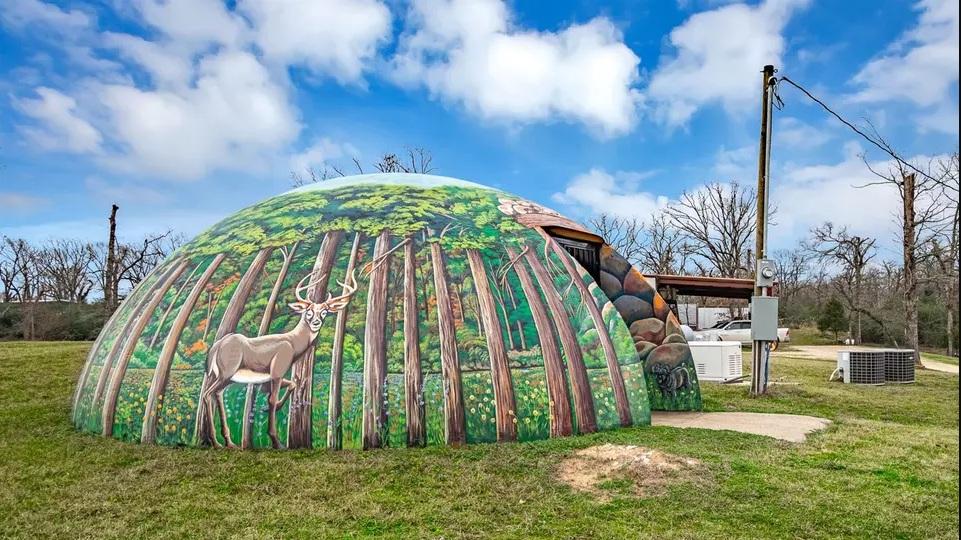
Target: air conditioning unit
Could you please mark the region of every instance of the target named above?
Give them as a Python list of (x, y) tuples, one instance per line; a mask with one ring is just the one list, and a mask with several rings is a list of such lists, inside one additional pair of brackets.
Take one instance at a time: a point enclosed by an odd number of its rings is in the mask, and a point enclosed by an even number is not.
[(883, 351), (885, 367), (885, 381), (893, 383), (915, 383), (915, 375), (914, 350), (904, 349), (887, 349)]
[(885, 381), (885, 354), (883, 350), (838, 351), (837, 368), (842, 374), (844, 383), (871, 385), (883, 385)]
[(699, 381), (716, 381), (725, 382), (742, 377), (742, 357), (741, 344), (737, 342), (725, 342), (721, 341), (711, 342), (689, 342), (697, 375)]

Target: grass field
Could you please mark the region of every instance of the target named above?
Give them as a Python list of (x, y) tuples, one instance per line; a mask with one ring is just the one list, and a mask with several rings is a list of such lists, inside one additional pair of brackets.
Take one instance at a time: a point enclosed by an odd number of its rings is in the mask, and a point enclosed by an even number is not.
[[(69, 405), (75, 381), (89, 343), (0, 343), (0, 537), (236, 537), (619, 538), (667, 537), (686, 538), (836, 538), (958, 538), (958, 376), (919, 371), (917, 384), (862, 388), (826, 382), (834, 362), (777, 358), (771, 376), (802, 384), (777, 386), (765, 399), (748, 399), (745, 387), (703, 385), (706, 409), (784, 412), (825, 416), (836, 423), (801, 446), (736, 433), (666, 428), (633, 428), (589, 436), (522, 444), (480, 445), (454, 451), (443, 448), (358, 451), (235, 452), (143, 446), (75, 433), (69, 421)], [(608, 503), (572, 490), (553, 479), (557, 462), (578, 449), (605, 442), (648, 446), (703, 462), (707, 472), (694, 484), (677, 484), (651, 498), (635, 498), (621, 481), (608, 482), (615, 495)]]
[(933, 353), (926, 352), (922, 352), (921, 355), (923, 360), (929, 360), (955, 365), (959, 365), (959, 359), (956, 357)]

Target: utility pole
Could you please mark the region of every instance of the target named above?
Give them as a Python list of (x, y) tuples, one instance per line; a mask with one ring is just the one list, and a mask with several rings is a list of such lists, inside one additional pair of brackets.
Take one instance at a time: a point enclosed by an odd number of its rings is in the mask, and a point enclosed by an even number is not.
[(757, 396), (766, 393), (768, 384), (769, 372), (770, 344), (777, 339), (777, 298), (769, 296), (774, 283), (774, 266), (767, 259), (767, 233), (769, 198), (769, 184), (772, 118), (775, 78), (775, 69), (773, 65), (765, 65), (762, 72), (762, 88), (761, 121), (758, 170), (756, 227), (756, 245), (755, 290), (751, 305), (752, 337), (752, 377), (751, 394)]

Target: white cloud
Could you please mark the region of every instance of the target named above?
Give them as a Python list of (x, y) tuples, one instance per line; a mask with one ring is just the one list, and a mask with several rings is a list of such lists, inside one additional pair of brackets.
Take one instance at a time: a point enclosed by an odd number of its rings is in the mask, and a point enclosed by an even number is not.
[(826, 221), (847, 225), (856, 233), (875, 235), (889, 225), (897, 205), (894, 191), (884, 186), (855, 187), (871, 183), (875, 179), (861, 159), (862, 148), (856, 144), (848, 144), (845, 149), (845, 156), (839, 163), (802, 166), (789, 166), (771, 179), (771, 197), (778, 210), (771, 237), (774, 243), (778, 237), (793, 239), (805, 236), (810, 228)]
[(93, 24), (93, 18), (82, 11), (74, 9), (70, 10), (64, 10), (54, 5), (38, 0), (0, 0), (0, 19), (6, 26), (16, 29), (22, 29), (33, 26), (42, 26), (46, 30), (52, 30), (59, 33), (81, 30), (88, 28)]
[(393, 60), (395, 79), (409, 87), (425, 86), (435, 97), (462, 105), (472, 113), (486, 119), (518, 123), (549, 121), (556, 118), (583, 123), (605, 137), (630, 131), (635, 122), (640, 95), (634, 87), (638, 79), (639, 57), (623, 43), (621, 34), (609, 19), (599, 17), (583, 24), (574, 24), (556, 32), (539, 32), (518, 28), (511, 22), (511, 15), (502, 0), (414, 0), (407, 18), (407, 26)]
[(851, 97), (854, 101), (875, 102), (900, 99), (910, 101), (921, 106), (937, 105), (950, 98), (950, 88), (959, 81), (959, 3), (954, 0), (924, 0), (915, 6), (922, 11), (917, 26), (911, 29), (884, 54), (865, 65), (855, 76), (853, 81), (863, 88)]
[(611, 174), (602, 169), (594, 168), (573, 178), (567, 185), (563, 191), (552, 195), (553, 200), (571, 208), (580, 215), (597, 215), (602, 214), (622, 218), (637, 218), (645, 222), (669, 201), (666, 197), (653, 195), (640, 189), (641, 181), (653, 175), (653, 171), (645, 173), (619, 171)]
[(41, 126), (20, 126), (20, 130), (33, 142), (45, 150), (62, 150), (77, 153), (99, 153), (102, 140), (101, 133), (86, 120), (77, 114), (77, 102), (73, 98), (53, 89), (39, 86), (36, 90), (37, 99), (26, 98), (14, 100), (15, 107), (23, 114), (39, 122)]
[[(1, 16), (7, 25), (56, 25), (78, 29), (62, 42), (68, 65), (88, 75), (70, 81), (70, 91), (37, 87), (38, 99), (13, 99), (18, 110), (34, 122), (21, 128), (32, 141), (44, 147), (94, 155), (98, 161), (120, 171), (178, 179), (198, 179), (215, 170), (237, 170), (261, 167), (285, 153), (301, 129), (298, 110), (292, 99), (286, 68), (299, 63), (344, 83), (361, 83), (365, 69), (375, 60), (378, 47), (391, 36), (390, 12), (381, 0), (361, 0), (312, 2), (245, 0), (236, 8), (217, 0), (136, 0), (125, 14), (154, 30), (146, 36), (98, 31), (96, 21), (81, 11), (69, 11), (35, 0), (12, 4)], [(92, 50), (114, 49), (120, 62), (93, 55)], [(134, 67), (140, 67), (147, 78), (129, 76)]]
[(219, 0), (136, 0), (135, 5), (146, 23), (160, 30), (170, 41), (182, 46), (189, 46), (199, 49), (211, 44), (232, 45), (237, 44), (248, 30), (242, 18), (228, 10), (224, 3)]
[(337, 143), (327, 138), (322, 138), (317, 140), (310, 146), (302, 151), (291, 156), (290, 161), (290, 169), (298, 173), (314, 168), (324, 167), (333, 161), (348, 156), (355, 156), (360, 153), (356, 148), (349, 144), (343, 144)]
[(116, 49), (123, 57), (141, 66), (151, 77), (154, 84), (160, 87), (181, 86), (187, 85), (193, 73), (193, 68), (189, 53), (178, 51), (155, 42), (148, 41), (140, 37), (126, 34), (106, 32), (102, 34), (103, 45), (108, 48)]
[[(778, 209), (771, 237), (773, 243), (786, 246), (807, 235), (810, 228), (826, 221), (848, 226), (853, 233), (879, 238), (879, 245), (892, 245), (899, 228), (897, 220), (901, 210), (899, 195), (892, 185), (877, 185), (878, 179), (865, 164), (862, 157), (864, 150), (858, 143), (851, 142), (844, 146), (844, 157), (838, 163), (800, 166), (790, 165), (773, 175), (770, 187), (772, 200)], [(926, 163), (947, 157), (918, 155), (908, 159), (913, 162)], [(873, 169), (880, 171), (890, 170), (894, 163), (890, 161), (870, 162)]]
[(376, 55), (377, 48), (391, 37), (391, 13), (383, 2), (374, 0), (242, 0), (238, 8), (252, 20), (256, 42), (268, 60), (289, 64), (304, 64), (319, 72), (329, 73), (342, 82), (355, 82), (361, 79), (363, 71)]
[(715, 155), (715, 162), (713, 166), (713, 172), (719, 180), (732, 180), (747, 184), (756, 177), (757, 169), (758, 147), (751, 145), (730, 149), (722, 146)]
[(797, 150), (811, 150), (822, 146), (831, 140), (831, 135), (827, 130), (819, 129), (794, 117), (783, 117), (778, 120), (773, 130), (774, 145), (782, 146), (786, 149)]
[(921, 12), (917, 25), (908, 31), (882, 54), (865, 65), (853, 78), (853, 82), (861, 89), (851, 96), (853, 102), (872, 103), (891, 101), (905, 101), (930, 110), (919, 117), (919, 128), (956, 134), (958, 130), (957, 86), (959, 79), (959, 5), (957, 0), (923, 0), (915, 6)]
[(170, 195), (156, 189), (130, 182), (124, 182), (113, 179), (108, 181), (94, 175), (83, 180), (87, 190), (96, 196), (98, 200), (109, 201), (113, 203), (159, 204), (165, 203), (170, 200)]
[(46, 199), (22, 193), (12, 192), (0, 192), (0, 209), (16, 214), (24, 214), (32, 212), (47, 204), (48, 200)]
[(741, 4), (727, 5), (714, 10), (697, 13), (671, 31), (669, 41), (675, 54), (662, 59), (653, 74), (645, 95), (652, 103), (655, 119), (671, 127), (684, 126), (699, 108), (712, 104), (721, 104), (729, 113), (739, 113), (756, 105), (760, 84), (760, 70), (766, 64), (782, 65), (785, 42), (781, 32), (794, 13), (808, 4), (808, 0), (767, 0), (756, 6)]
[(128, 85), (103, 85), (99, 92), (101, 102), (107, 113), (111, 135), (123, 148), (123, 153), (109, 157), (108, 162), (125, 170), (143, 171), (175, 178), (200, 178), (213, 169), (240, 169), (258, 165), (265, 155), (284, 147), (294, 139), (300, 128), (296, 111), (288, 101), (285, 89), (272, 80), (265, 67), (248, 52), (226, 51), (202, 58), (197, 68), (197, 82), (182, 91), (162, 90), (144, 90)]

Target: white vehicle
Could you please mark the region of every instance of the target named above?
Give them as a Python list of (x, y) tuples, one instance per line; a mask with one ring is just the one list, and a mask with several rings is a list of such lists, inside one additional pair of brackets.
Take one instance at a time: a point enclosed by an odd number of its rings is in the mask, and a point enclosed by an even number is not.
[[(751, 343), (751, 320), (734, 320), (721, 322), (709, 329), (694, 332), (694, 341), (735, 341), (743, 343)], [(780, 342), (790, 342), (790, 333), (789, 328), (778, 328), (778, 341), (772, 345), (775, 349)]]

